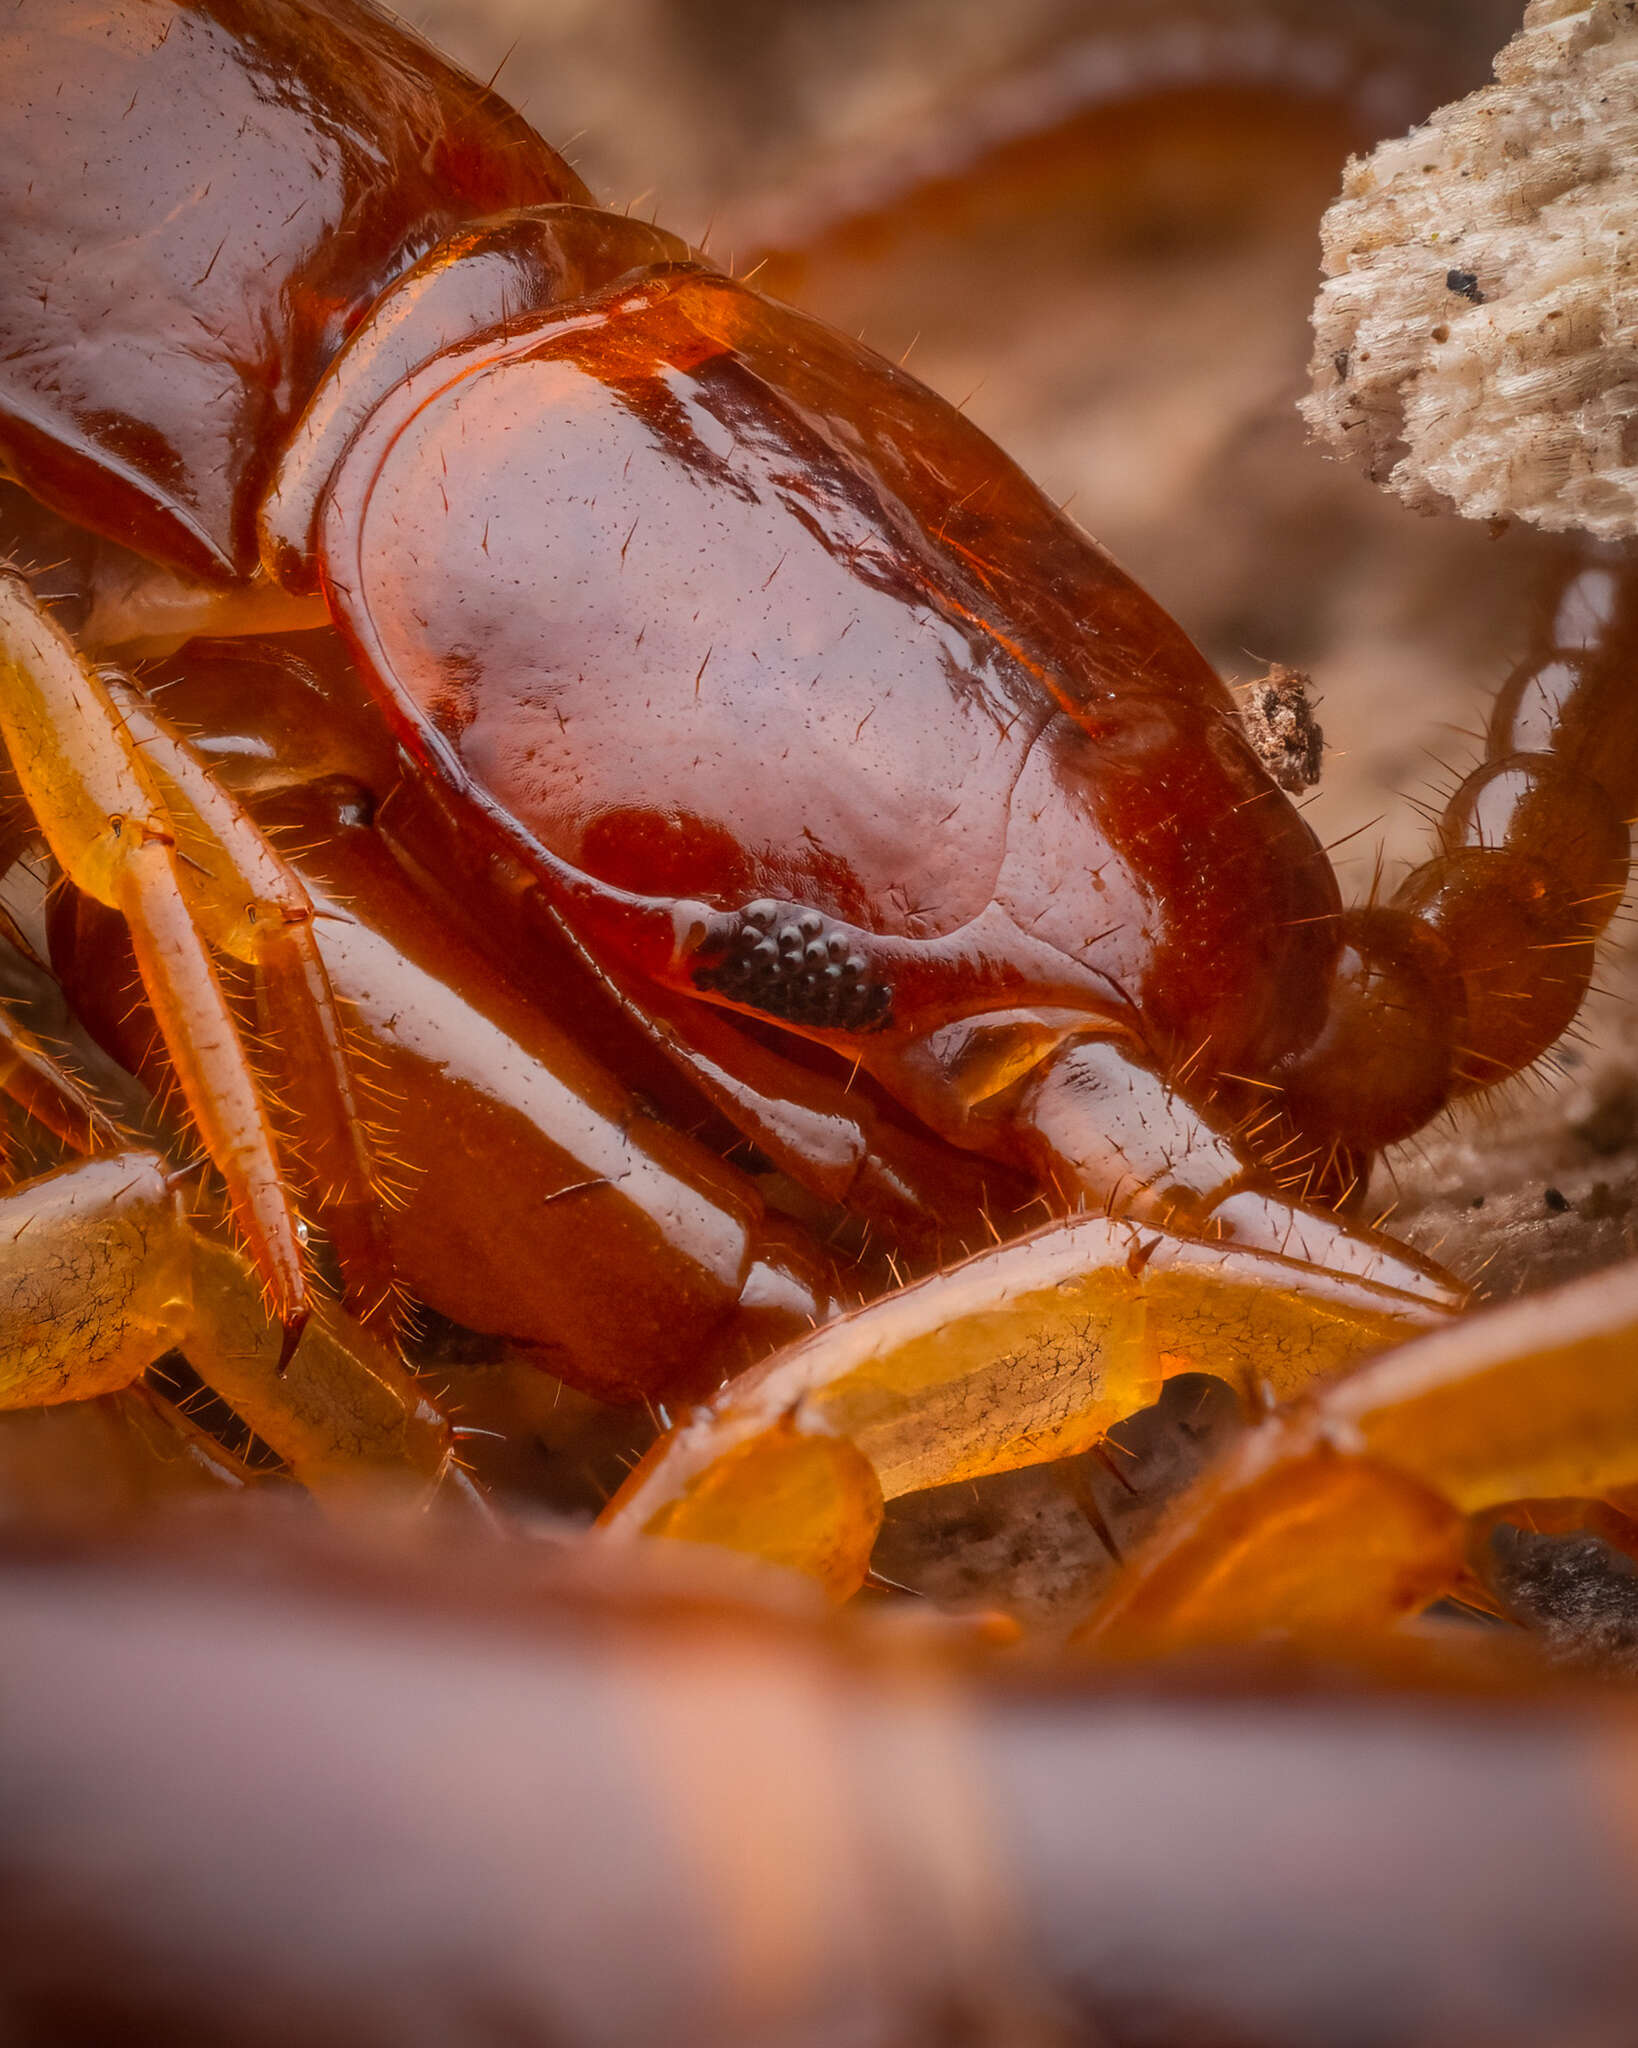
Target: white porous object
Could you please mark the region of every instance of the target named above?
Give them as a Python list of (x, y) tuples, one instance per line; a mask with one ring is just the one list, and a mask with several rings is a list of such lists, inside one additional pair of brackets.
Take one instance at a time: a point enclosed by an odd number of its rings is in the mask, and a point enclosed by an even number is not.
[(1551, 530), (1578, 529), (1609, 540), (1638, 533), (1638, 0), (1530, 0), (1521, 31), (1496, 58), (1496, 83), (1437, 113), (1423, 126), (1352, 163), (1321, 231), (1326, 282), (1316, 303), (1312, 394), (1302, 408), (1315, 431), (1418, 510), (1455, 509), (1472, 518), (1517, 517)]

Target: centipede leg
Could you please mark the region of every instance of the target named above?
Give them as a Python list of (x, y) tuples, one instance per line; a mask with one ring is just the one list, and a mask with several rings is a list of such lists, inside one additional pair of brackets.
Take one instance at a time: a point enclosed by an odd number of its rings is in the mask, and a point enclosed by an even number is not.
[(310, 1311), (300, 1232), (283, 1184), (269, 1119), (207, 947), (189, 906), (172, 823), (155, 777), (103, 684), (18, 579), (0, 577), (0, 732), (26, 799), (61, 870), (77, 887), (127, 918), (143, 979), (189, 1107), (229, 1195), (290, 1346)]
[(77, 1163), (0, 1193), (0, 1411), (35, 1409), (127, 1393), (163, 1354), (180, 1349), (201, 1377), (284, 1463), (292, 1477), (324, 1501), (341, 1501), (407, 1478), (419, 1499), (437, 1491), (476, 1499), (455, 1460), (453, 1430), (392, 1349), (326, 1301), (319, 1305), (293, 1358), (281, 1369), (283, 1333), (267, 1316), (257, 1275), (237, 1249), (194, 1227), (177, 1179), (157, 1153), (132, 1149)]
[(430, 1395), (411, 1375), (392, 1346), (327, 1301), (320, 1300), (292, 1359), (281, 1364), (280, 1333), (270, 1322), (242, 1259), (227, 1245), (202, 1235), (192, 1243), (193, 1309), (185, 1350), (196, 1371), (282, 1460), (292, 1476), (325, 1504), (344, 1504), (360, 1493), (376, 1499), (384, 1486), (407, 1482), (419, 1500), (438, 1492), (475, 1502), (477, 1496), (458, 1465), (454, 1432)]
[(1638, 1270), (1630, 1265), (1469, 1320), (1387, 1355), (1253, 1432), (1181, 1499), (1085, 1625), (1083, 1640), (1122, 1655), (1156, 1654), (1195, 1643), (1291, 1633), (1357, 1637), (1404, 1619), (1461, 1583), (1469, 1517), (1529, 1498), (1603, 1499), (1638, 1480)]
[(182, 1339), (192, 1315), (191, 1234), (165, 1164), (155, 1153), (133, 1149), (79, 1163), (0, 1193), (0, 1410), (41, 1406), (117, 1392), (133, 1384), (158, 1356)]
[(183, 891), (198, 927), (218, 950), (254, 969), (267, 1025), (266, 1036), (315, 1205), (336, 1247), (348, 1285), (348, 1306), (366, 1320), (384, 1314), (393, 1302), (393, 1266), (363, 1115), (349, 1068), (346, 1044), (330, 982), (314, 936), (314, 906), (294, 870), (275, 853), (255, 823), (141, 693), (114, 672), (104, 671), (102, 679), (135, 746), (140, 747), (177, 831)]
[(608, 1505), (602, 1526), (615, 1535), (667, 1535), (749, 1551), (809, 1574), (843, 1598), (862, 1582), (886, 1497), (1048, 1461), (1093, 1448), (1115, 1423), (1153, 1403), (1167, 1377), (1202, 1370), (1233, 1382), (1248, 1372), (1265, 1379), (1274, 1400), (1334, 1377), (1363, 1356), (1445, 1319), (1449, 1304), (1269, 1253), (1172, 1235), (1101, 1216), (1084, 1216), (991, 1250), (826, 1327), (732, 1383), (714, 1403), (665, 1437)]

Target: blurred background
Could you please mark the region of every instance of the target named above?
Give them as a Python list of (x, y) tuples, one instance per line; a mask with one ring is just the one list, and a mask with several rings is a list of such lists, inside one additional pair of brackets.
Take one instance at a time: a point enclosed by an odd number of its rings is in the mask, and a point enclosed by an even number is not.
[[(1021, 0), (1002, 10), (987, 0), (410, 0), (412, 23), (526, 110), (607, 203), (656, 217), (767, 289), (858, 333), (964, 407), (1177, 615), (1232, 682), (1282, 662), (1312, 675), (1329, 753), (1308, 813), (1353, 897), (1424, 853), (1426, 812), (1473, 761), (1490, 697), (1521, 652), (1532, 593), (1552, 556), (1540, 535), (1414, 515), (1308, 444), (1294, 404), (1306, 385), (1320, 218), (1350, 157), (1488, 80), (1494, 53), (1519, 26), (1523, 0)], [(1582, 1036), (1526, 1081), (1466, 1109), (1384, 1165), (1379, 1208), (1397, 1203), (1396, 1224), (1503, 1292), (1624, 1256), (1638, 1240), (1638, 972), (1618, 926)]]

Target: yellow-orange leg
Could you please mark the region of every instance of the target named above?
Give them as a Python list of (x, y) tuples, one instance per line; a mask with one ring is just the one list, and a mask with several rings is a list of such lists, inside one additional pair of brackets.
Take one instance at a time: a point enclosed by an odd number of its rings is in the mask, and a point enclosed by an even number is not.
[[(0, 1091), (73, 1150), (85, 1153), (119, 1144), (120, 1129), (91, 1092), (0, 1001)], [(0, 877), (6, 876), (38, 838), (38, 826), (23, 800), (9, 763), (0, 755)], [(43, 983), (50, 975), (10, 910), (0, 903), (0, 968), (20, 970), (25, 982)]]
[(1461, 1584), (1469, 1517), (1522, 1499), (1599, 1499), (1638, 1480), (1638, 1263), (1475, 1317), (1395, 1351), (1257, 1429), (1178, 1501), (1153, 1539), (1133, 1558), (1081, 1632), (1081, 1640), (1118, 1655), (1149, 1656), (1200, 1644), (1294, 1634), (1339, 1637), (1393, 1624)]
[[(92, 1092), (13, 1015), (8, 1004), (0, 1001), (0, 1091), (76, 1153), (115, 1148), (121, 1139), (119, 1127)], [(0, 801), (0, 876), (4, 875), (37, 836), (37, 827), (12, 787)], [(9, 969), (22, 969), (26, 979), (45, 983), (49, 974), (8, 909), (0, 904), (0, 961)], [(6, 765), (0, 761), (0, 775), (6, 775)]]
[(825, 1327), (730, 1384), (714, 1402), (664, 1437), (610, 1502), (601, 1523), (609, 1534), (671, 1536), (751, 1552), (818, 1578), (839, 1599), (855, 1591), (865, 1575), (886, 1497), (1052, 1460), (1091, 1448), (1118, 1422), (1153, 1403), (1167, 1377), (1201, 1370), (1241, 1384), (1251, 1378), (1276, 1401), (1343, 1372), (1362, 1357), (1444, 1320), (1457, 1301), (1413, 1265), (1381, 1259), (1376, 1280), (1333, 1272), (1309, 1262), (1096, 1216), (1060, 1223), (989, 1251)]
[(253, 969), (280, 1087), (290, 1109), (313, 1202), (335, 1247), (347, 1282), (349, 1309), (366, 1319), (386, 1309), (394, 1296), (392, 1259), (362, 1114), (352, 1080), (336, 1000), (314, 936), (315, 907), (295, 871), (273, 850), (254, 821), (140, 691), (115, 671), (99, 671), (129, 738), (154, 777), (175, 833), (183, 893), (197, 927), (215, 949)]
[(159, 1356), (179, 1342), (192, 1314), (191, 1237), (164, 1161), (151, 1151), (132, 1149), (71, 1166), (0, 1193), (0, 1409), (29, 1408), (118, 1392), (134, 1383)]
[(328, 1507), (347, 1503), (356, 1493), (378, 1500), (382, 1483), (408, 1481), (418, 1501), (435, 1491), (476, 1503), (478, 1494), (457, 1462), (455, 1432), (436, 1404), (408, 1371), (394, 1348), (321, 1297), (293, 1358), (287, 1364), (239, 1253), (207, 1236), (195, 1236), (192, 1244), (193, 1314), (181, 1345), (198, 1374), (283, 1461), (290, 1475)]
[(127, 918), (142, 978), (189, 1108), (223, 1180), (289, 1351), (311, 1311), (300, 1228), (283, 1180), (268, 1115), (193, 907), (212, 891), (189, 887), (161, 786), (100, 676), (91, 671), (19, 578), (0, 574), (0, 732), (23, 794), (60, 869), (76, 887)]
[(350, 1494), (360, 1481), (407, 1475), (420, 1490), (437, 1485), (467, 1491), (453, 1461), (453, 1431), (389, 1348), (322, 1300), (286, 1370), (281, 1368), (279, 1332), (262, 1311), (259, 1286), (241, 1253), (193, 1228), (165, 1160), (136, 1148), (67, 1167), (0, 1193), (0, 1411), (36, 1408), (114, 1394), (134, 1386), (160, 1355), (179, 1346), (200, 1376), (285, 1463), (293, 1477), (326, 1500)]
[(84, 1153), (112, 1148), (119, 1142), (119, 1127), (90, 1093), (35, 1036), (0, 1004), (0, 1090), (73, 1150)]

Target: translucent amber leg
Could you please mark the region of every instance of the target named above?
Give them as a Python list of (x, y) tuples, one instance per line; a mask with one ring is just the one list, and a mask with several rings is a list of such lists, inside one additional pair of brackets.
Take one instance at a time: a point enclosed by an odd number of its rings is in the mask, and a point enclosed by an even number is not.
[(36, 1407), (116, 1392), (134, 1383), (157, 1357), (181, 1341), (190, 1321), (192, 1236), (160, 1156), (135, 1149), (76, 1164), (0, 1193), (0, 1410)]
[(179, 1412), (139, 1384), (125, 1392), (38, 1408), (0, 1411), (0, 1498), (7, 1522), (35, 1531), (64, 1526), (80, 1530), (176, 1503), (218, 1499), (244, 1490), (247, 1479), (242, 1467)]
[(193, 1241), (194, 1307), (185, 1349), (196, 1371), (285, 1462), (292, 1476), (324, 1502), (343, 1500), (361, 1489), (376, 1497), (383, 1482), (408, 1479), (420, 1494), (432, 1489), (478, 1498), (456, 1463), (454, 1430), (391, 1347), (329, 1302), (320, 1300), (292, 1359), (281, 1371), (279, 1332), (268, 1320), (257, 1287), (237, 1252), (204, 1236)]
[(240, 1252), (194, 1230), (164, 1160), (149, 1151), (130, 1150), (75, 1164), (0, 1194), (0, 1412), (82, 1401), (132, 1388), (157, 1358), (175, 1347), (309, 1490), (328, 1500), (389, 1476), (472, 1495), (455, 1463), (453, 1430), (391, 1349), (326, 1301), (319, 1305), (288, 1368), (281, 1371), (281, 1333), (265, 1314), (257, 1277)]
[(102, 677), (127, 733), (154, 777), (177, 838), (183, 892), (194, 923), (214, 947), (256, 971), (268, 1040), (317, 1209), (336, 1247), (347, 1280), (349, 1308), (366, 1319), (387, 1308), (394, 1293), (392, 1260), (363, 1117), (349, 1069), (346, 1046), (333, 992), (313, 933), (314, 907), (296, 872), (273, 851), (257, 824), (144, 696), (117, 674), (104, 669)]
[(173, 825), (154, 775), (103, 684), (18, 579), (0, 575), (0, 732), (23, 792), (60, 869), (79, 889), (127, 917), (146, 989), (193, 1116), (229, 1190), (234, 1210), (290, 1345), (310, 1310), (300, 1235), (282, 1180), (268, 1118), (234, 1021), (190, 906)]
[(1638, 1262), (1469, 1320), (1398, 1350), (1259, 1429), (1183, 1498), (1081, 1631), (1082, 1640), (1119, 1654), (1150, 1655), (1201, 1643), (1289, 1633), (1340, 1634), (1395, 1622), (1455, 1587), (1462, 1576), (1466, 1517), (1531, 1497), (1600, 1499), (1638, 1480)]
[(1102, 1217), (1081, 1217), (992, 1250), (827, 1326), (731, 1384), (714, 1403), (662, 1439), (609, 1504), (601, 1523), (608, 1532), (674, 1536), (754, 1552), (817, 1576), (840, 1598), (856, 1589), (866, 1570), (885, 1497), (1068, 1456), (1094, 1446), (1115, 1423), (1151, 1404), (1170, 1375), (1205, 1371), (1283, 1400), (1344, 1371), (1365, 1355), (1445, 1320), (1452, 1303), (1326, 1271), (1303, 1260), (1177, 1236)]
[(72, 1149), (87, 1153), (114, 1147), (119, 1141), (119, 1128), (78, 1079), (0, 1004), (0, 1090)]

